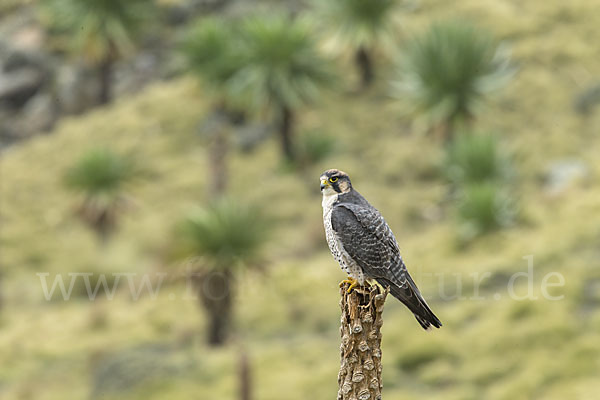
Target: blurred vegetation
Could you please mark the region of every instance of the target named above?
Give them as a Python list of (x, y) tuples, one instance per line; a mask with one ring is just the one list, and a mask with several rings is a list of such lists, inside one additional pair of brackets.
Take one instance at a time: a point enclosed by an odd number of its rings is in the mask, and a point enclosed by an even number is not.
[[(592, 399), (599, 392), (600, 328), (600, 268), (600, 203), (598, 150), (600, 114), (592, 111), (583, 119), (570, 108), (573, 97), (600, 76), (598, 53), (600, 17), (595, 2), (577, 0), (567, 3), (539, 2), (422, 0), (410, 8), (392, 11), (400, 23), (399, 52), (410, 55), (412, 33), (426, 32), (432, 22), (457, 18), (476, 22), (511, 47), (513, 63), (520, 68), (505, 89), (487, 98), (478, 88), (473, 97), (487, 105), (477, 109), (475, 132), (499, 132), (496, 146), (483, 142), (449, 156), (457, 142), (443, 149), (389, 98), (388, 80), (405, 78), (382, 63), (372, 89), (357, 96), (337, 90), (318, 92), (319, 107), (297, 108), (297, 132), (328, 132), (330, 153), (298, 173), (282, 173), (279, 167), (280, 146), (269, 140), (249, 154), (231, 154), (228, 196), (244, 204), (259, 204), (275, 222), (274, 233), (264, 244), (263, 254), (270, 267), (264, 272), (243, 268), (235, 272), (237, 305), (232, 310), (235, 345), (211, 349), (199, 336), (208, 330), (209, 318), (197, 312), (198, 299), (185, 297), (186, 282), (177, 278), (171, 258), (174, 228), (191, 207), (210, 204), (209, 176), (203, 172), (210, 154), (209, 145), (195, 135), (199, 118), (212, 112), (217, 95), (184, 75), (151, 85), (142, 92), (80, 116), (63, 119), (53, 132), (14, 146), (1, 154), (0, 233), (3, 308), (0, 312), (0, 396), (4, 399), (93, 399), (237, 398), (238, 342), (247, 348), (255, 399), (330, 399), (335, 392), (339, 358), (339, 296), (337, 283), (344, 276), (325, 247), (317, 179), (322, 170), (335, 166), (351, 174), (354, 186), (384, 214), (402, 248), (403, 256), (419, 287), (445, 326), (434, 334), (424, 334), (406, 309), (396, 301), (386, 303), (383, 331), (384, 397), (403, 399)], [(96, 148), (110, 148), (114, 154), (130, 154), (153, 169), (154, 178), (121, 187), (138, 201), (135, 211), (121, 221), (110, 242), (99, 248), (94, 235), (72, 217), (73, 194), (61, 185), (65, 171), (73, 167), (92, 145)], [(84, 271), (109, 273), (132, 272), (135, 286), (146, 273), (156, 288), (159, 273), (169, 273), (156, 297), (147, 294), (133, 301), (125, 277), (111, 301), (101, 294), (92, 302), (79, 295), (69, 301), (45, 301), (37, 273), (49, 273), (48, 281), (61, 274)], [(558, 162), (573, 158), (585, 166), (582, 177), (563, 184), (560, 191), (548, 191), (549, 173)], [(527, 255), (533, 255), (532, 300), (510, 299), (506, 285), (513, 274), (527, 271)], [(481, 155), (499, 154), (498, 149), (506, 149), (517, 179), (495, 182), (496, 165)], [(516, 192), (526, 222), (505, 227), (503, 195)], [(445, 156), (458, 168), (476, 165), (487, 173), (460, 172), (460, 182), (446, 180)], [(549, 294), (562, 300), (545, 299), (541, 284), (550, 272), (562, 273), (566, 285), (547, 288)], [(464, 222), (485, 233), (465, 246), (456, 246)], [(336, 61), (332, 68), (343, 84), (353, 73), (343, 61)], [(522, 297), (530, 291), (526, 277), (517, 278), (515, 292)], [(454, 184), (464, 196), (447, 196)], [(442, 64), (430, 67), (444, 73)]]
[(117, 224), (118, 216), (125, 208), (127, 200), (125, 194), (126, 186), (141, 173), (135, 165), (131, 157), (118, 154), (109, 149), (92, 149), (80, 158), (75, 165), (68, 169), (64, 179), (66, 187), (83, 195), (83, 199), (77, 211), (79, 215), (98, 235), (102, 240), (106, 240)]
[(451, 142), (447, 152), (447, 156), (445, 170), (449, 179), (456, 183), (470, 183), (493, 182), (500, 183), (509, 176), (509, 167), (508, 160), (499, 147), (497, 139), (491, 135), (466, 133), (459, 136)]
[(304, 133), (301, 137), (300, 149), (301, 159), (304, 164), (312, 165), (324, 160), (332, 154), (336, 147), (336, 141), (334, 137), (324, 132), (317, 130), (313, 130)]
[(395, 0), (375, 0), (371, 1), (351, 0), (331, 0), (327, 1), (314, 1), (314, 6), (317, 10), (316, 15), (321, 21), (322, 27), (330, 32), (330, 45), (336, 52), (342, 52), (349, 49), (354, 53), (354, 61), (360, 77), (361, 86), (364, 90), (374, 82), (376, 69), (375, 62), (376, 50), (392, 47), (395, 39), (396, 32), (394, 24), (394, 9), (399, 3)]
[(246, 98), (253, 107), (271, 113), (281, 141), (281, 150), (287, 162), (296, 161), (295, 129), (297, 122), (298, 108), (316, 100), (324, 86), (331, 85), (334, 77), (326, 59), (319, 53), (309, 24), (303, 20), (293, 20), (283, 15), (252, 17), (242, 22), (242, 36), (245, 66), (234, 78), (237, 93)]
[(439, 131), (445, 141), (452, 140), (457, 123), (466, 123), (473, 119), (476, 115), (484, 95), (502, 86), (512, 76), (513, 71), (509, 66), (507, 57), (489, 33), (473, 26), (467, 22), (450, 21), (433, 24), (428, 31), (410, 41), (400, 65), (399, 74), (400, 78), (396, 86), (397, 96), (411, 104), (417, 113), (423, 113), (430, 122), (431, 128)]
[(266, 242), (267, 224), (258, 210), (237, 204), (231, 200), (222, 199), (205, 210), (196, 211), (185, 220), (181, 228), (181, 236), (184, 255), (191, 258), (193, 265), (200, 269), (196, 281), (199, 297), (209, 316), (208, 341), (209, 345), (221, 345), (225, 343), (230, 329), (235, 287), (235, 280), (240, 268), (251, 266), (256, 263), (259, 249)]
[(239, 42), (239, 33), (232, 23), (221, 18), (204, 18), (199, 21), (189, 30), (183, 43), (181, 49), (188, 62), (188, 69), (196, 74), (205, 85), (216, 92), (214, 96), (218, 99), (217, 103), (227, 104), (236, 100), (231, 91), (231, 78), (245, 66), (244, 60), (241, 53), (242, 49)]
[(459, 216), (463, 223), (461, 235), (463, 239), (469, 239), (480, 234), (489, 232), (500, 228), (509, 226), (514, 220), (515, 205), (512, 203), (510, 198), (501, 187), (489, 182), (487, 183), (478, 183), (468, 185), (461, 194), (459, 209)]
[[(211, 145), (210, 177), (212, 194), (214, 198), (222, 197), (226, 192), (228, 184), (229, 170), (227, 157), (230, 152), (230, 142), (229, 133), (231, 125), (245, 118), (245, 112), (239, 109), (243, 106), (242, 102), (236, 100), (231, 83), (232, 79), (244, 66), (244, 62), (238, 36), (232, 25), (221, 19), (213, 18), (205, 18), (198, 22), (190, 29), (181, 47), (182, 52), (187, 60), (188, 68), (212, 94), (213, 108), (212, 115), (218, 123), (211, 125), (211, 131), (206, 134), (212, 140), (208, 141)], [(206, 119), (211, 117), (201, 116)]]
[(332, 85), (333, 74), (327, 62), (317, 49), (315, 39), (311, 33), (311, 26), (304, 21), (294, 20), (283, 14), (276, 14), (268, 17), (251, 16), (239, 21), (208, 19), (199, 20), (197, 27), (191, 30), (183, 47), (190, 69), (200, 75), (201, 79), (217, 90), (218, 105), (234, 117), (239, 110), (258, 111), (270, 115), (280, 137), (282, 153), (286, 161), (291, 163), (297, 161), (295, 138), (295, 128), (298, 108), (316, 100), (322, 88)]
[(53, 30), (55, 34), (63, 38), (62, 42), (68, 43), (67, 48), (76, 55), (81, 56), (97, 69), (100, 84), (99, 103), (104, 104), (111, 100), (111, 84), (114, 65), (117, 60), (134, 52), (138, 41), (145, 24), (148, 24), (155, 4), (153, 0), (129, 0), (125, 2), (118, 0), (50, 0), (40, 3), (43, 9), (42, 18)]

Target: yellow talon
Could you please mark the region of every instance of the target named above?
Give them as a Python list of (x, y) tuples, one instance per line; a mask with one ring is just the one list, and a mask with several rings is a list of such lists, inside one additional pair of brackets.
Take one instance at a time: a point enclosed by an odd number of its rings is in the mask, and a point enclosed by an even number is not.
[(347, 293), (349, 293), (353, 290), (352, 289), (359, 285), (359, 282), (355, 279), (351, 277), (348, 277), (348, 278), (340, 282), (339, 287), (341, 287), (345, 284), (347, 283), (350, 284), (349, 288), (347, 289)]
[(349, 278), (342, 280), (339, 284), (340, 289), (343, 285), (347, 283), (350, 284), (354, 283), (354, 279), (350, 277), (347, 277)]
[(350, 293), (354, 287), (358, 286), (359, 284), (360, 283), (356, 280), (354, 280), (350, 285), (348, 289), (347, 288), (347, 293)]

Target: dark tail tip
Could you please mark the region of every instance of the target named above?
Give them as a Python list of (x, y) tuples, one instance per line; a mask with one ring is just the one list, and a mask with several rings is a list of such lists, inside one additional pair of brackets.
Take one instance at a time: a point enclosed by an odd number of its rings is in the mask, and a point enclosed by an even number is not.
[(442, 326), (441, 322), (431, 310), (421, 295), (416, 286), (408, 274), (407, 275), (408, 279), (407, 284), (399, 285), (395, 284), (388, 280), (383, 278), (378, 279), (379, 283), (390, 288), (390, 293), (410, 309), (419, 323), (425, 330), (429, 330), (432, 326), (438, 328)]
[(430, 311), (429, 312), (425, 317), (415, 314), (416, 319), (422, 327), (426, 330), (431, 330), (433, 326), (434, 327), (439, 329), (442, 325), (441, 321)]

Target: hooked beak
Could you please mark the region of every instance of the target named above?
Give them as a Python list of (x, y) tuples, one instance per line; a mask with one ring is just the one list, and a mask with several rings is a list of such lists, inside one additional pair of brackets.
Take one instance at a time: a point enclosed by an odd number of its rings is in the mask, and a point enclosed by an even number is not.
[(328, 179), (321, 179), (320, 182), (320, 190), (323, 191), (326, 187), (330, 186), (327, 180)]

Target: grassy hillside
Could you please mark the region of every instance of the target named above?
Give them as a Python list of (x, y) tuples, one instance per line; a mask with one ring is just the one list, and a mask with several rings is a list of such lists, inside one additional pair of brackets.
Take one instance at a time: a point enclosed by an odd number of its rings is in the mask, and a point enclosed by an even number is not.
[[(507, 41), (519, 70), (512, 83), (495, 98), (477, 122), (480, 131), (496, 133), (513, 160), (520, 214), (517, 226), (480, 238), (466, 246), (459, 244), (455, 207), (441, 169), (443, 149), (401, 112), (402, 106), (389, 98), (386, 84), (391, 72), (383, 70), (379, 86), (362, 96), (342, 91), (326, 93), (317, 107), (302, 112), (300, 132), (318, 129), (336, 138), (331, 157), (296, 174), (282, 168), (274, 139), (251, 153), (232, 156), (231, 195), (264, 207), (277, 224), (265, 252), (265, 271), (248, 273), (239, 280), (235, 341), (225, 349), (208, 349), (203, 342), (204, 319), (195, 300), (185, 298), (185, 266), (171, 258), (175, 225), (187, 211), (206, 202), (207, 148), (196, 127), (207, 111), (208, 97), (187, 78), (156, 84), (133, 98), (122, 99), (108, 107), (63, 122), (52, 132), (11, 149), (1, 156), (0, 234), (3, 307), (0, 311), (0, 397), (4, 399), (79, 399), (89, 397), (132, 399), (193, 398), (236, 398), (239, 349), (245, 349), (250, 357), (256, 399), (330, 399), (337, 390), (339, 309), (337, 283), (344, 277), (325, 247), (317, 178), (323, 169), (334, 167), (348, 171), (356, 188), (383, 213), (400, 242), (405, 262), (445, 327), (433, 333), (424, 333), (404, 306), (389, 298), (383, 330), (384, 397), (390, 399), (592, 399), (600, 389), (600, 188), (597, 183), (600, 175), (600, 112), (582, 119), (572, 109), (573, 96), (600, 78), (600, 16), (597, 2), (580, 0), (567, 3), (463, 0), (451, 3), (429, 0), (400, 15), (402, 42), (438, 18), (471, 19)], [(76, 199), (60, 183), (65, 170), (87, 150), (100, 145), (131, 154), (148, 172), (128, 192), (135, 202), (113, 240), (103, 247), (73, 215)], [(169, 273), (156, 299), (146, 293), (134, 302), (124, 281), (113, 300), (83, 298), (45, 301), (37, 273), (62, 274), (87, 271), (149, 273), (154, 283), (159, 273)], [(551, 162), (574, 158), (586, 164), (588, 177), (576, 181), (556, 195), (547, 192), (543, 178)], [(534, 255), (534, 301), (510, 299), (506, 286), (512, 274), (527, 270), (528, 255)], [(543, 299), (541, 281), (549, 272), (560, 272), (566, 285), (549, 289), (550, 295), (565, 297), (556, 301)], [(487, 272), (478, 294), (474, 293), (474, 274)], [(526, 279), (518, 279), (517, 295), (527, 293)], [(339, 73), (351, 75), (350, 66), (340, 60)], [(462, 284), (462, 297), (456, 298), (457, 280)]]

